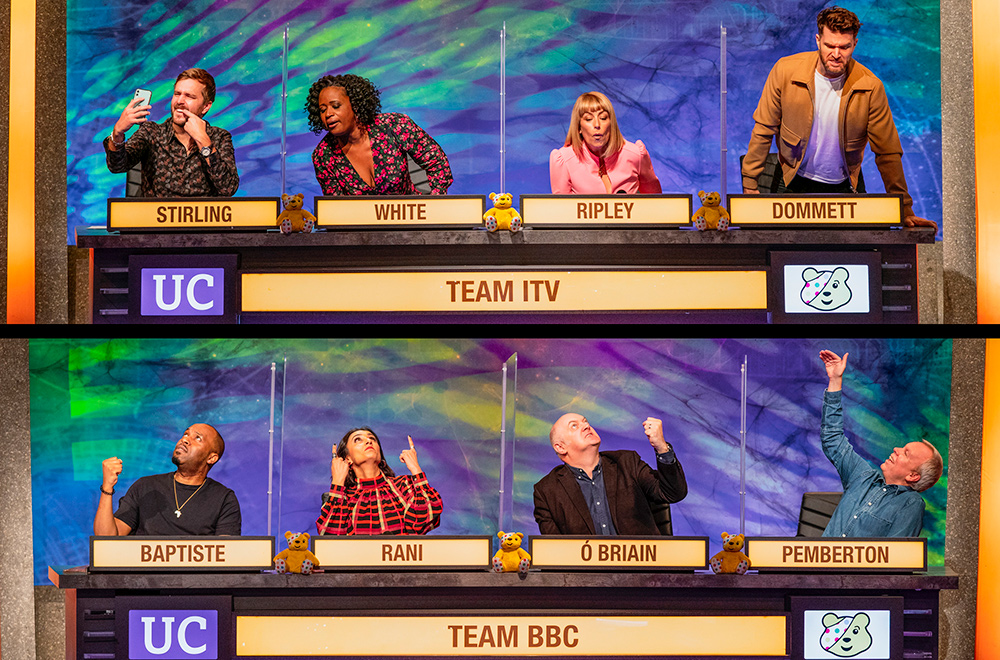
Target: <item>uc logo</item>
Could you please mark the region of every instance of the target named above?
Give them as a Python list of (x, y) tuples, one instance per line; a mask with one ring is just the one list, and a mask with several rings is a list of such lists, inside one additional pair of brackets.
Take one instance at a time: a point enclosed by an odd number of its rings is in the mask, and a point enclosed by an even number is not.
[(221, 268), (143, 268), (141, 272), (141, 315), (146, 316), (181, 316), (204, 315), (223, 315), (225, 270)]
[(218, 660), (218, 612), (214, 610), (130, 610), (129, 615), (129, 657), (134, 660), (149, 660), (153, 659), (170, 660)]

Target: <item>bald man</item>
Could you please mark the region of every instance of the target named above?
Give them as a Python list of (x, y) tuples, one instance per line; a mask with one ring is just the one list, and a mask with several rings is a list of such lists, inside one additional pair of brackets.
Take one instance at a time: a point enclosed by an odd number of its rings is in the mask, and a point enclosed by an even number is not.
[(661, 420), (650, 417), (643, 422), (643, 431), (657, 455), (655, 471), (642, 460), (637, 452), (629, 450), (600, 452), (601, 437), (579, 413), (568, 413), (557, 420), (550, 432), (550, 443), (563, 464), (555, 468), (534, 486), (535, 517), (542, 535), (661, 535), (653, 516), (653, 507), (681, 501), (687, 495), (687, 486), (683, 470), (672, 448), (664, 439)]
[(206, 475), (222, 456), (226, 447), (221, 434), (209, 424), (195, 423), (185, 430), (175, 447), (171, 459), (177, 468), (175, 472), (138, 478), (120, 500), (118, 510), (112, 513), (114, 488), (123, 469), (123, 462), (117, 457), (108, 458), (103, 463), (103, 480), (99, 504), (94, 522), (94, 534), (98, 536), (139, 535), (171, 536), (176, 535), (241, 535), (241, 515), (238, 501), (233, 491)]

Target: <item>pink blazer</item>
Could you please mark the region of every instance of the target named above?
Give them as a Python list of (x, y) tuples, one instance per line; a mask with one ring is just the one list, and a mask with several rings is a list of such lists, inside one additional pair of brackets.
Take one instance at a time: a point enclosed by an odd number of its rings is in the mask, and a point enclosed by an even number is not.
[[(577, 157), (570, 145), (552, 151), (550, 155), (550, 181), (553, 194), (607, 194), (598, 172), (598, 159), (584, 146), (582, 160)], [(605, 161), (609, 178), (612, 184), (612, 192), (624, 191), (629, 194), (640, 193), (650, 193), (657, 194), (662, 192), (660, 183), (654, 172), (649, 155), (640, 139), (634, 143), (626, 141), (622, 149)]]

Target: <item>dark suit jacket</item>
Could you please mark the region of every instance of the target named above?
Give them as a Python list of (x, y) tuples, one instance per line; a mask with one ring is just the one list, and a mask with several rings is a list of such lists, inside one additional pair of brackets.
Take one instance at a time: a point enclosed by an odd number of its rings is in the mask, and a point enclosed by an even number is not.
[[(657, 464), (657, 472), (650, 468), (634, 450), (600, 452), (606, 493), (613, 522), (618, 535), (661, 535), (654, 521), (651, 505), (666, 502), (673, 503), (682, 500), (687, 494), (686, 480), (679, 459), (669, 465)], [(542, 535), (595, 535), (594, 525), (577, 480), (566, 465), (561, 464), (540, 480), (534, 487), (535, 517)]]

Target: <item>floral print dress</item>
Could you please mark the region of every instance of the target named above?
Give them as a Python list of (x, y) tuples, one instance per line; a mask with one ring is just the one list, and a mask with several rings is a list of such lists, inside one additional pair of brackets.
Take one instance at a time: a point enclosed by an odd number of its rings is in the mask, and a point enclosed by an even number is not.
[(373, 161), (373, 184), (369, 185), (360, 176), (329, 133), (322, 139), (313, 152), (313, 161), (317, 179), (325, 195), (419, 195), (408, 174), (407, 154), (425, 170), (433, 193), (445, 194), (453, 179), (447, 156), (436, 141), (406, 115), (397, 113), (383, 113), (376, 116), (374, 124), (368, 127)]

